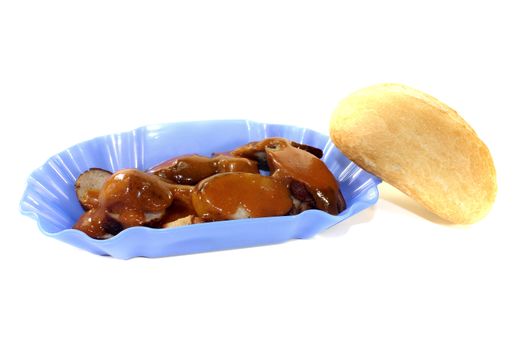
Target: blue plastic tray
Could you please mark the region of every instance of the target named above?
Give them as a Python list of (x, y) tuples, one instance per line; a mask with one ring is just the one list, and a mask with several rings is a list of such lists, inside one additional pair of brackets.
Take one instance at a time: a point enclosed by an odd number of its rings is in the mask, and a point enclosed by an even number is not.
[[(376, 203), (378, 196), (377, 186), (381, 180), (364, 171), (349, 160), (335, 147), (327, 136), (308, 129), (286, 125), (266, 124), (242, 120), (183, 122), (142, 127), (132, 131), (100, 137), (78, 144), (52, 157), (30, 175), (20, 206), (22, 213), (35, 219), (44, 234), (96, 254), (125, 259), (139, 256), (148, 257), (160, 257), (280, 243), (293, 238), (308, 238)], [(75, 179), (84, 171), (92, 167), (97, 167), (115, 171), (124, 168), (146, 169), (174, 156), (193, 153), (208, 155), (215, 151), (227, 151), (246, 143), (273, 136), (279, 136), (323, 149), (325, 163), (340, 182), (342, 192), (347, 202), (347, 209), (336, 216), (317, 210), (309, 210), (294, 216), (273, 217), (206, 223), (167, 229), (155, 229), (144, 227), (128, 228), (109, 240), (96, 240), (71, 227), (83, 212), (77, 200), (74, 190)]]

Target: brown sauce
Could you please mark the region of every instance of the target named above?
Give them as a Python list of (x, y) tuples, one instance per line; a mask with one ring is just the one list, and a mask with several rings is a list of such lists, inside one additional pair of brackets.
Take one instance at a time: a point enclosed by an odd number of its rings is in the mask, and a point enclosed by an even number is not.
[(85, 205), (87, 209), (96, 208), (98, 205), (98, 199), (100, 191), (96, 190), (89, 190), (86, 194), (86, 200), (84, 205)]
[(100, 239), (108, 238), (119, 233), (123, 228), (119, 222), (110, 217), (104, 209), (105, 208), (93, 208), (83, 214), (74, 225), (73, 228), (82, 231), (93, 238)]
[(313, 155), (291, 146), (273, 149), (268, 151), (268, 163), (272, 176), (299, 182), (304, 184), (314, 199), (316, 208), (327, 212), (334, 215), (345, 209), (345, 202), (339, 189), (339, 185), (336, 179), (323, 162)]
[(170, 185), (170, 189), (172, 193), (173, 197), (173, 201), (171, 205), (167, 208), (165, 214), (160, 221), (158, 226), (161, 227), (169, 223), (185, 217), (191, 215), (196, 215), (192, 202), (192, 193), (194, 189), (194, 186), (176, 185)]
[(173, 195), (168, 184), (157, 177), (135, 169), (126, 169), (115, 173), (104, 185), (99, 195), (99, 205), (105, 208), (111, 214), (118, 215), (118, 220), (125, 228), (144, 224), (146, 221), (146, 213), (153, 212), (162, 212), (170, 206), (173, 200)]
[(266, 154), (266, 160), (271, 175), (280, 178), (304, 184), (314, 199), (316, 208), (327, 212), (331, 214), (336, 214), (345, 209), (346, 205), (343, 197), (339, 189), (339, 184), (333, 175), (322, 161), (318, 158), (319, 152), (315, 151), (309, 152), (305, 150), (306, 146), (298, 144), (293, 145), (289, 140), (282, 138), (269, 138), (260, 142), (247, 144), (231, 152), (237, 156), (244, 156), (250, 158), (260, 158), (261, 151)]
[(206, 220), (214, 221), (286, 215), (292, 209), (292, 202), (289, 191), (285, 183), (273, 177), (247, 173), (226, 173), (215, 175), (200, 182), (193, 193), (193, 205), (198, 216)]
[(134, 169), (125, 169), (115, 173), (106, 181), (98, 196), (98, 206), (90, 210), (81, 217), (74, 227), (97, 239), (108, 234), (113, 234), (109, 228), (113, 227), (110, 223), (116, 221), (121, 225), (122, 229), (134, 226), (148, 224), (152, 221), (163, 216), (165, 210), (172, 204), (173, 194), (168, 184), (156, 176)]
[(152, 168), (149, 172), (178, 184), (193, 185), (204, 179), (217, 173), (232, 172), (260, 173), (256, 162), (246, 158), (229, 156), (224, 154), (221, 154), (214, 157), (206, 157), (198, 155), (183, 156), (174, 158), (160, 164)]

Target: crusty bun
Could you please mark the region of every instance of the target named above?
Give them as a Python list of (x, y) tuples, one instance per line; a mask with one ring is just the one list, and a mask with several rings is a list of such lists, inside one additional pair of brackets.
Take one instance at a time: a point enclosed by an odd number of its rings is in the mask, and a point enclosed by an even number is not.
[(454, 110), (431, 96), (406, 86), (398, 84), (382, 84), (359, 90), (342, 101), (332, 115), (330, 127), (330, 136), (334, 143), (344, 154), (358, 165), (399, 189), (439, 216), (453, 223), (464, 224), (473, 223), (486, 215), (494, 202), (497, 188), (495, 170), (492, 158), (488, 149), (475, 132)]

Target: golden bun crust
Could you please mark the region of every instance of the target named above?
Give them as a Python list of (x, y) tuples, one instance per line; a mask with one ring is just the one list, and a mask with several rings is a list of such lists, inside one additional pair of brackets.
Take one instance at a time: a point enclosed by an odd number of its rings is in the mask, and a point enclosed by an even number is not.
[(476, 222), (487, 214), (495, 199), (497, 189), (495, 168), (490, 152), (471, 127), (452, 109), (432, 96), (400, 84), (381, 84), (359, 90), (340, 102), (331, 119), (330, 128), (330, 136), (335, 145), (350, 159), (367, 171), (374, 174), (405, 193), (439, 216), (453, 223), (466, 224)]

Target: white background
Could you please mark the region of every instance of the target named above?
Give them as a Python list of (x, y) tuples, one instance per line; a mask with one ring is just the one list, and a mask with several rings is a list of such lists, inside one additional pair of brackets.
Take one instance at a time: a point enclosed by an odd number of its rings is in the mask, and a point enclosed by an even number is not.
[[(100, 348), (197, 349), (525, 349), (525, 244), (523, 224), (523, 143), (524, 13), (516, 2), (406, 1), (313, 2), (147, 1), (2, 1), (0, 7), (0, 84), (2, 216), (0, 267), (0, 349), (96, 349)], [(381, 185), (381, 198), (376, 206), (311, 239), (271, 246), (170, 258), (119, 260), (95, 256), (42, 235), (33, 221), (17, 213), (27, 175), (50, 156), (76, 143), (100, 135), (128, 130), (145, 124), (195, 119), (240, 118), (300, 125), (327, 132), (329, 118), (338, 101), (354, 90), (378, 82), (401, 82), (433, 94), (460, 112), (490, 148), (496, 161), (500, 189), (495, 207), (486, 219), (470, 227), (448, 226), (387, 185)]]

